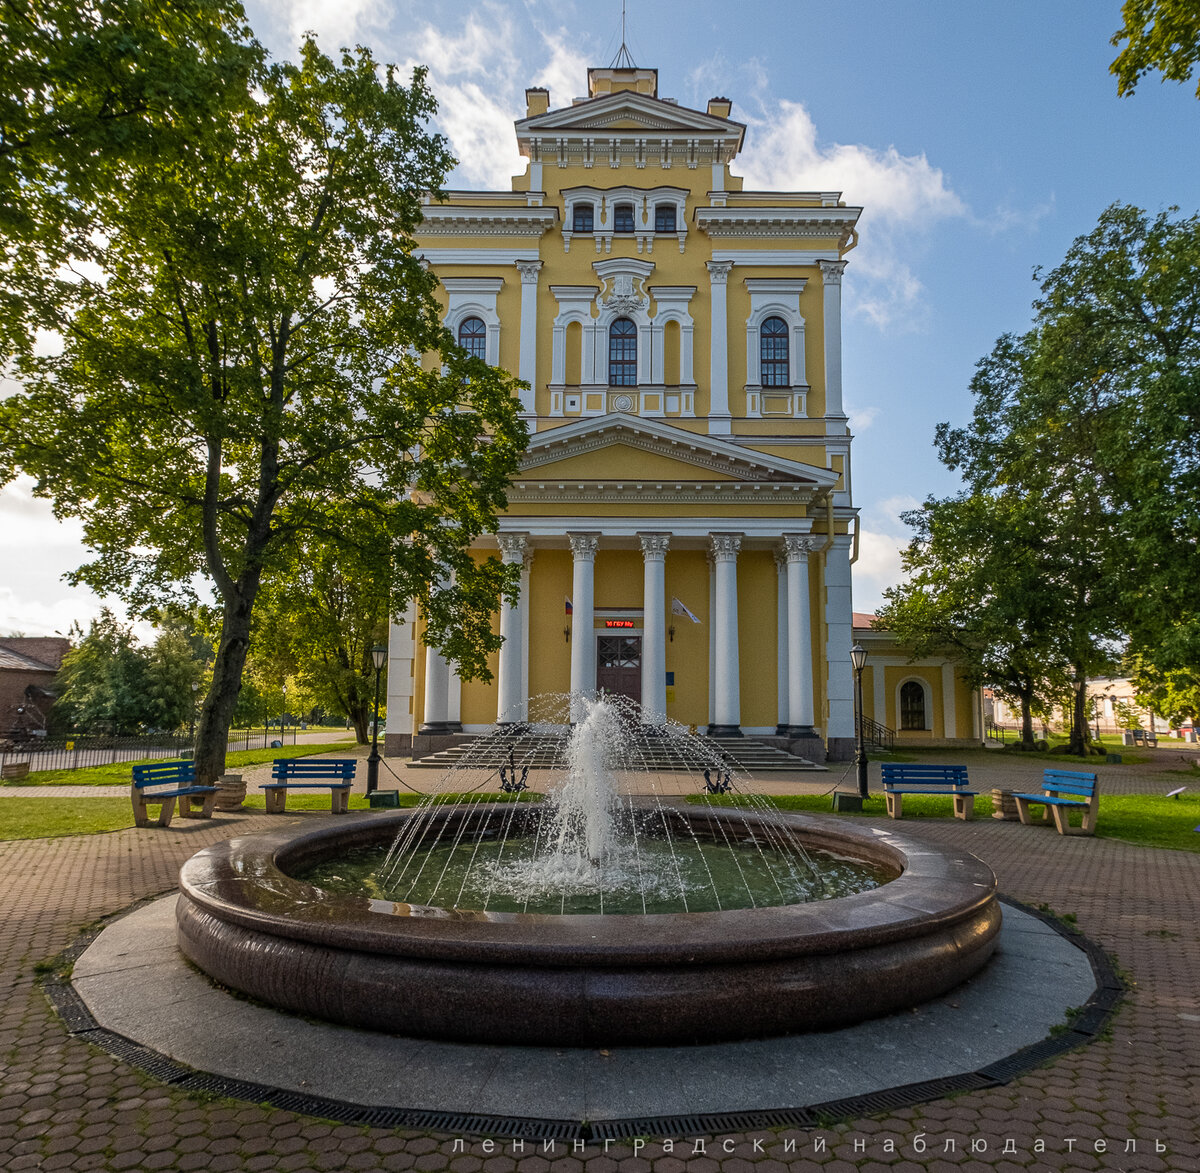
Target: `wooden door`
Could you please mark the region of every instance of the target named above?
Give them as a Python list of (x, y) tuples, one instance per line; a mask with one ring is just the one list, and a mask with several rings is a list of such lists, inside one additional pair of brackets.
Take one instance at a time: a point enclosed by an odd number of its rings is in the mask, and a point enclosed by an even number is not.
[(600, 636), (597, 640), (597, 689), (609, 693), (627, 696), (640, 703), (641, 699), (641, 636)]

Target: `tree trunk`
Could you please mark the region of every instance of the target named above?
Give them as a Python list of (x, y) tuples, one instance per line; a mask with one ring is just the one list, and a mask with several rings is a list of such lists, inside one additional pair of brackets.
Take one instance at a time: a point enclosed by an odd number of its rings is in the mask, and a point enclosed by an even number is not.
[(1034, 749), (1035, 740), (1032, 709), (1033, 697), (1033, 691), (1029, 688), (1023, 688), (1019, 690), (1022, 725), (1021, 742), (1030, 750)]
[(1072, 725), (1068, 752), (1082, 757), (1087, 757), (1089, 734), (1085, 718), (1086, 704), (1086, 681), (1081, 671), (1077, 670), (1076, 680), (1081, 682), (1081, 687), (1075, 689), (1072, 713)]

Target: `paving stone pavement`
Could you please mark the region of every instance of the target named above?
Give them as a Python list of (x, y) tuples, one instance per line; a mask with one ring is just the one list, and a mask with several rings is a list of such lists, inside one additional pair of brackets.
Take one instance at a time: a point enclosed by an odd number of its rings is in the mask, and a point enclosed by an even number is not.
[[(1076, 917), (1082, 931), (1109, 951), (1133, 984), (1107, 1035), (1006, 1085), (815, 1130), (643, 1138), (607, 1145), (591, 1141), (579, 1152), (560, 1140), (551, 1152), (529, 1140), (520, 1151), (509, 1141), (346, 1126), (241, 1102), (196, 1098), (163, 1085), (66, 1033), (37, 984), (34, 966), (70, 945), (84, 926), (172, 888), (178, 867), (193, 852), (219, 839), (278, 824), (266, 815), (239, 815), (101, 835), (0, 844), (2, 932), (0, 944), (0, 1170), (451, 1170), (455, 1173), (647, 1173), (820, 1169), (830, 1173), (1061, 1170), (1196, 1171), (1200, 1166), (1200, 998), (1200, 856), (1096, 839), (1061, 839), (1051, 829), (989, 820), (903, 820), (907, 836), (973, 851), (993, 866), (1005, 894)], [(315, 811), (297, 818), (330, 818)]]

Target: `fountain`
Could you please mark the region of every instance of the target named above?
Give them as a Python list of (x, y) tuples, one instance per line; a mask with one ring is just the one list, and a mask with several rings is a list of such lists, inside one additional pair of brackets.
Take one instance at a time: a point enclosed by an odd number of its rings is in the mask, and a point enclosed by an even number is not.
[[(452, 804), (432, 798), (417, 808), (305, 825), (214, 846), (192, 858), (182, 870), (177, 934), (183, 954), (220, 982), (288, 1010), (361, 1027), (423, 1037), (551, 1045), (702, 1042), (829, 1028), (907, 1007), (947, 991), (981, 968), (993, 950), (1000, 920), (992, 872), (973, 856), (931, 851), (884, 830), (847, 830), (843, 820), (784, 814), (750, 791), (743, 773), (716, 745), (669, 723), (646, 726), (633, 702), (606, 697), (574, 704), (583, 717), (569, 733), (562, 717), (573, 698), (560, 698), (553, 720), (503, 728), (480, 742), (440, 784), (449, 793), (482, 774), (476, 793)], [(531, 786), (549, 790), (545, 803), (485, 801), (477, 796), (490, 777), (517, 799)], [(676, 801), (669, 790), (694, 791), (705, 776), (700, 802)], [(683, 774), (653, 767), (661, 759), (686, 764)]]

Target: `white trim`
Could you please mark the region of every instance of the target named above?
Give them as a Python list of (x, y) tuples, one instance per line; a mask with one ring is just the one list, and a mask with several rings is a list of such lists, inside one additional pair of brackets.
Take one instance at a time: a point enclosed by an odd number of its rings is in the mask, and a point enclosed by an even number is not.
[(741, 249), (729, 248), (721, 249), (713, 248), (712, 261), (728, 261), (738, 265), (753, 266), (814, 266), (821, 260), (839, 260), (839, 252), (835, 249)]
[(419, 247), (414, 250), (414, 255), (434, 266), (451, 265), (496, 266), (510, 267), (518, 261), (530, 259), (530, 247), (527, 245), (520, 248), (459, 248)]
[[(931, 684), (921, 676), (909, 675), (899, 680), (894, 687), (893, 691), (895, 707), (896, 730), (897, 734), (903, 733), (928, 732), (933, 732), (933, 696)], [(910, 729), (904, 729), (902, 722), (901, 690), (906, 683), (915, 682), (921, 685), (924, 693), (924, 726), (922, 730)]]

